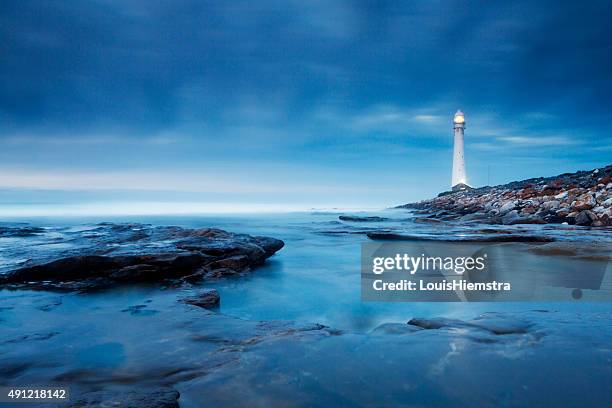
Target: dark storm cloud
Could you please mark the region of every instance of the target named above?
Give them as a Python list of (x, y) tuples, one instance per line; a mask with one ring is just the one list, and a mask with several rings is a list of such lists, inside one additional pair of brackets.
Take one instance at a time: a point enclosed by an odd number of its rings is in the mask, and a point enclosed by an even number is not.
[(241, 98), (247, 97), (262, 101), (282, 94), (288, 114), (299, 115), (323, 100), (335, 99), (352, 109), (382, 102), (416, 106), (443, 100), (495, 106), (502, 112), (546, 109), (562, 115), (567, 110), (601, 116), (609, 110), (612, 30), (607, 22), (610, 16), (606, 2), (571, 3), (567, 2), (306, 2), (96, 1), (62, 2), (3, 2), (1, 12), (2, 49), (0, 103), (5, 123), (77, 126), (101, 123), (141, 129), (172, 126), (184, 119), (217, 120)]
[[(0, 163), (37, 166), (44, 170), (60, 165), (67, 170), (127, 168), (198, 166), (207, 161), (221, 162), (238, 172), (261, 166), (265, 180), (266, 166), (290, 164), (340, 174), (351, 169), (350, 177), (365, 178), (365, 169), (384, 168), (392, 162), (413, 175), (437, 162), (440, 174), (447, 171), (446, 155), (451, 145), (449, 119), (459, 106), (468, 113), (468, 168), (503, 163), (513, 171), (499, 171), (506, 177), (526, 176), (527, 160), (533, 173), (545, 173), (607, 163), (612, 139), (609, 133), (612, 85), (612, 12), (607, 2), (509, 1), (234, 1), (23, 1), (0, 2)], [(348, 182), (341, 174), (337, 183)]]

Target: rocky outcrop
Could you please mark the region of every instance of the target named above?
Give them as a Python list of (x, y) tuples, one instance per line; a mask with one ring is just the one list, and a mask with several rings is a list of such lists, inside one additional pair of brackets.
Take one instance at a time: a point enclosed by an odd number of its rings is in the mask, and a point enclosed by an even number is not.
[(136, 224), (125, 225), (103, 224), (96, 230), (81, 236), (77, 242), (80, 249), (54, 255), (56, 259), (41, 261), (0, 275), (0, 285), (49, 289), (72, 290), (87, 290), (104, 288), (120, 284), (151, 282), (174, 284), (186, 281), (191, 282), (209, 278), (246, 273), (253, 267), (261, 264), (284, 246), (284, 242), (272, 238), (230, 233), (219, 229), (185, 229), (177, 227), (154, 227)]
[(493, 187), (486, 187), (470, 190), (444, 193), (433, 199), (396, 207), (420, 210), (419, 214), (433, 219), (471, 221), (510, 225), (525, 224), (566, 223), (572, 225), (591, 226), (595, 227), (612, 226), (612, 165), (598, 169), (564, 174), (554, 177), (530, 179)]
[(402, 234), (386, 232), (367, 232), (367, 237), (373, 240), (388, 241), (425, 241), (448, 242), (458, 242), (489, 243), (518, 242), (553, 242), (554, 238), (546, 236), (529, 235), (513, 234), (488, 236), (480, 234), (457, 236), (438, 236), (434, 237), (419, 235)]
[(356, 222), (380, 222), (387, 221), (390, 219), (386, 218), (377, 216), (359, 216), (341, 215), (340, 217), (339, 215), (339, 220), (343, 221)]
[(414, 318), (408, 321), (408, 325), (419, 327), (426, 330), (447, 329), (476, 329), (485, 331), (495, 335), (518, 334), (525, 334), (532, 328), (533, 324), (525, 320), (497, 313), (486, 313), (471, 320), (467, 321), (445, 318)]
[(202, 290), (194, 295), (185, 297), (179, 299), (180, 302), (191, 305), (199, 307), (206, 309), (211, 309), (219, 306), (220, 302), (220, 296), (217, 290), (213, 289), (208, 289), (206, 290)]

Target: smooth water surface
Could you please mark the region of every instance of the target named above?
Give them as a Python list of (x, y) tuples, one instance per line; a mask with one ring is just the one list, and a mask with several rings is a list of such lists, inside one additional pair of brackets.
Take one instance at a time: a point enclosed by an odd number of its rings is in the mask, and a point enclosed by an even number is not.
[[(328, 212), (213, 216), (77, 219), (72, 218), (23, 220), (31, 225), (47, 228), (44, 234), (31, 237), (15, 238), (0, 238), (0, 268), (8, 268), (21, 261), (63, 248), (67, 245), (61, 235), (85, 231), (100, 221), (149, 223), (156, 225), (176, 225), (190, 228), (215, 227), (234, 232), (271, 236), (285, 241), (285, 247), (260, 267), (246, 276), (208, 282), (204, 285), (218, 289), (221, 295), (221, 313), (245, 319), (260, 320), (295, 320), (301, 322), (317, 322), (337, 328), (361, 332), (368, 331), (384, 322), (404, 322), (415, 316), (440, 316), (469, 318), (485, 311), (519, 311), (535, 309), (549, 309), (580, 312), (612, 310), (612, 304), (607, 302), (587, 302), (573, 301), (569, 295), (567, 302), (549, 303), (520, 302), (514, 303), (488, 303), (362, 302), (360, 284), (360, 244), (369, 240), (362, 232), (377, 229), (384, 229), (428, 236), (460, 235), (473, 232), (483, 226), (461, 225), (421, 225), (413, 223), (413, 216), (407, 211), (389, 210), (375, 214), (390, 218), (383, 222), (340, 222), (337, 217), (342, 213)], [(553, 226), (525, 226), (521, 227), (504, 227), (527, 233), (552, 235), (561, 240), (612, 242), (612, 235), (609, 230), (591, 230)], [(135, 291), (152, 291), (150, 296), (160, 296), (155, 288), (134, 289), (109, 292), (98, 297), (120, 297)], [(565, 262), (562, 256), (543, 257), (545, 263)], [(610, 286), (610, 282), (605, 281), (602, 286)], [(0, 292), (0, 296), (6, 296), (6, 292)]]

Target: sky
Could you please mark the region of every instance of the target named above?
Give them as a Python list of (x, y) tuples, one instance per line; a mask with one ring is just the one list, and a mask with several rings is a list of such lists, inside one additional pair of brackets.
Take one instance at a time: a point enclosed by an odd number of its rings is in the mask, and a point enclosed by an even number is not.
[(264, 1), (143, 1), (119, 0), (45, 1), (11, 0), (0, 2), (0, 215), (62, 212), (148, 212), (234, 211), (324, 208), (381, 208), (427, 198), (450, 188), (453, 137), (452, 118), (457, 108), (466, 112), (466, 165), (469, 184), (479, 186), (604, 166), (612, 162), (612, 97), (612, 9), (607, 1), (574, 2), (542, 1)]

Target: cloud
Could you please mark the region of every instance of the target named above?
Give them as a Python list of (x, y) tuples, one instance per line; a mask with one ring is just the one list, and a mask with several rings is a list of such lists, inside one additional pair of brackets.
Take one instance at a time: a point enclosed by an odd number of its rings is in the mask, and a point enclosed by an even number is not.
[(0, 136), (0, 141), (6, 145), (13, 145), (17, 146), (26, 145), (41, 145), (65, 147), (83, 145), (157, 145), (162, 146), (184, 142), (185, 138), (179, 134), (171, 132), (159, 132), (149, 136), (143, 136), (127, 134), (121, 134), (124, 132), (110, 133), (101, 133), (86, 131), (84, 132), (76, 131), (68, 133), (64, 132), (56, 133), (43, 130), (38, 132), (34, 131), (20, 132)]
[(344, 110), (337, 104), (322, 104), (314, 113), (314, 117), (325, 126), (342, 129), (356, 134), (372, 132), (395, 134), (409, 134), (413, 136), (421, 134), (431, 136), (441, 129), (446, 120), (449, 124), (452, 117), (451, 113), (444, 115), (436, 108), (421, 107), (417, 108), (410, 108), (397, 105), (376, 105), (368, 106), (356, 112)]
[[(124, 170), (85, 172), (63, 171), (43, 171), (31, 169), (0, 168), (0, 188), (16, 189), (60, 190), (64, 191), (77, 190), (149, 191), (156, 192), (168, 191), (202, 193), (276, 194), (315, 194), (322, 195), (332, 193), (379, 192), (388, 191), (387, 187), (369, 187), (352, 184), (342, 186), (334, 183), (295, 181), (303, 177), (303, 171), (296, 167), (286, 166), (276, 170), (277, 176), (269, 174), (267, 179), (261, 179), (260, 170), (253, 170), (248, 173), (243, 172), (219, 171), (219, 169), (197, 170), (178, 169), (165, 171), (148, 171)], [(292, 174), (287, 179), (284, 174)], [(274, 172), (267, 169), (266, 173)]]
[(505, 136), (501, 137), (498, 137), (497, 140), (521, 147), (540, 146), (564, 146), (580, 144), (580, 141), (569, 137), (561, 136)]
[(484, 151), (489, 151), (510, 152), (514, 150), (526, 149), (535, 147), (546, 148), (551, 148), (564, 147), (583, 144), (583, 141), (577, 139), (564, 136), (554, 136), (540, 135), (536, 133), (532, 136), (496, 136), (493, 141), (480, 141), (467, 144), (467, 148)]

